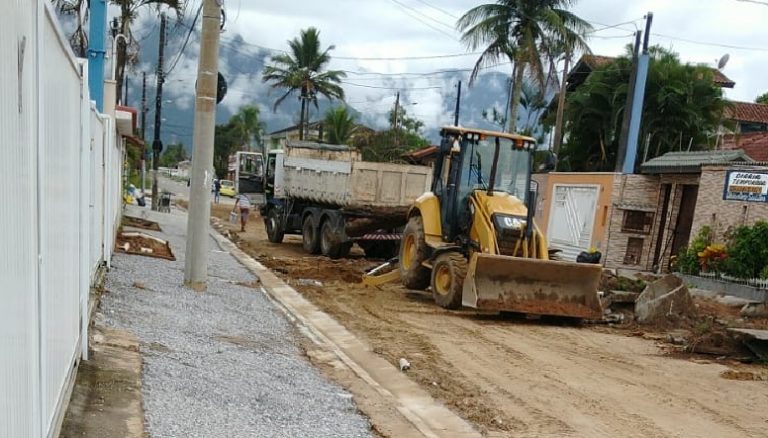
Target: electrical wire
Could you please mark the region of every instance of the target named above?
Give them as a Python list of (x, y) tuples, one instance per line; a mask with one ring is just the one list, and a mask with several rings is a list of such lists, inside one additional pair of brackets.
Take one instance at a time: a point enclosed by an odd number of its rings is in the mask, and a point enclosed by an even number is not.
[(202, 11), (203, 5), (201, 1), (201, 5), (198, 8), (197, 12), (190, 27), (184, 42), (179, 52), (172, 65), (165, 73), (166, 76), (170, 74), (175, 68), (181, 58), (182, 57), (188, 43), (191, 35), (195, 28), (195, 25)]
[(426, 15), (421, 13), (417, 10), (400, 2), (397, 0), (389, 0), (392, 2), (401, 7), (400, 11), (407, 15), (433, 30), (442, 34), (443, 35), (448, 37), (455, 41), (459, 41), (456, 37), (443, 30), (428, 23), (421, 19), (417, 16), (407, 11), (412, 10), (419, 14), (424, 16), (445, 26), (445, 24), (434, 19)]

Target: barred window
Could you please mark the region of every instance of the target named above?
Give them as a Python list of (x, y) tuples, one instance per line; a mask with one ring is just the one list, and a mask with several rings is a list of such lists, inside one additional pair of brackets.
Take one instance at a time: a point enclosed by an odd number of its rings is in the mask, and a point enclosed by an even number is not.
[(643, 234), (649, 234), (653, 223), (654, 213), (636, 210), (625, 210), (624, 213), (622, 225), (622, 232), (638, 233)]

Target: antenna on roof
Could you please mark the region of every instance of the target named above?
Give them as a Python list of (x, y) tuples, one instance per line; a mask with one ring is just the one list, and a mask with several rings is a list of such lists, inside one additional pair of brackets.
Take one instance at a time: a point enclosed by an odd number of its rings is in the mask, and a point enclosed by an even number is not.
[(718, 70), (722, 70), (725, 67), (729, 60), (729, 55), (730, 54), (726, 53), (719, 59), (717, 66)]

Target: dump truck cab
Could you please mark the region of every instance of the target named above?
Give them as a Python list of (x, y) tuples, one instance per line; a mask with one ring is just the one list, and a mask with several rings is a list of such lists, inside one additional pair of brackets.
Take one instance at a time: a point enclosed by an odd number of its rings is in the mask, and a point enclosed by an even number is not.
[(411, 208), (401, 244), (399, 269), (404, 286), (417, 289), (431, 286), (434, 299), (441, 306), (454, 309), (463, 306), (483, 309), (557, 315), (585, 318), (600, 317), (601, 311), (597, 290), (601, 269), (597, 266), (551, 261), (545, 238), (535, 225), (533, 216), (538, 192), (531, 178), (536, 141), (530, 137), (514, 134), (459, 127), (444, 127), (441, 132), (441, 143), (435, 165), (431, 190), (417, 199)]

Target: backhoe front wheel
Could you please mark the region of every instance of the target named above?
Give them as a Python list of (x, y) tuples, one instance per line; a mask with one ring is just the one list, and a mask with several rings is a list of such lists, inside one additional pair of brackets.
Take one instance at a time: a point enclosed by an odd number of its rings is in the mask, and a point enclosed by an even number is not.
[(448, 309), (461, 309), (463, 284), (467, 274), (468, 265), (467, 260), (463, 255), (457, 252), (446, 252), (438, 256), (435, 261), (432, 269), (431, 282), (433, 297), (436, 303), (442, 307)]
[(418, 216), (413, 216), (409, 220), (404, 230), (399, 253), (399, 269), (402, 282), (406, 288), (419, 290), (426, 289), (430, 281), (429, 269), (421, 265), (429, 256), (429, 249), (426, 243), (422, 217)]

